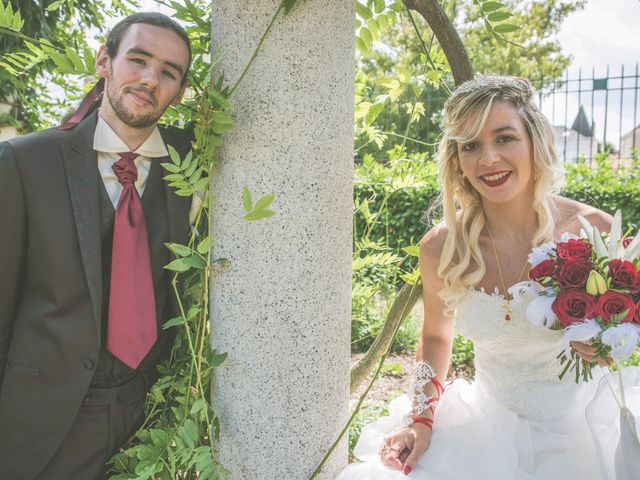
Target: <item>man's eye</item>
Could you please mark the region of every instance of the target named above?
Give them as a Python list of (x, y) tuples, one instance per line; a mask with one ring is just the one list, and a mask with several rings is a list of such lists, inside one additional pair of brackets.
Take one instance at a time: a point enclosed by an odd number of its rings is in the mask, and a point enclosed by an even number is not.
[(143, 65), (145, 64), (145, 61), (141, 58), (137, 58), (133, 57), (135, 58), (130, 58), (130, 62), (131, 61), (138, 64)]
[(167, 77), (171, 79), (175, 79), (176, 77), (173, 72), (166, 70), (162, 73)]

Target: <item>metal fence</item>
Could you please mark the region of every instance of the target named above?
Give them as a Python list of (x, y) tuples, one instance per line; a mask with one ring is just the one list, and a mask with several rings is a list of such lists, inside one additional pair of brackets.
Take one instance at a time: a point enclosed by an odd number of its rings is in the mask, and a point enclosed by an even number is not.
[[(556, 149), (566, 162), (576, 162), (582, 159), (591, 162), (599, 151), (608, 150), (611, 159), (627, 160), (637, 159), (637, 149), (640, 145), (640, 125), (638, 125), (638, 113), (639, 67), (637, 63), (633, 72), (626, 71), (623, 64), (616, 73), (607, 65), (605, 75), (597, 75), (595, 66), (587, 76), (579, 69), (577, 77), (570, 77), (568, 71), (562, 80), (554, 81), (539, 89), (538, 102), (541, 109), (553, 124), (556, 138)], [(532, 82), (539, 87), (542, 81)]]
[[(615, 71), (608, 66), (598, 69), (594, 67), (587, 76), (581, 69), (573, 77), (568, 72), (559, 80), (532, 79), (531, 82), (537, 91), (538, 104), (553, 126), (556, 150), (565, 162), (585, 161), (591, 164), (598, 152), (608, 150), (610, 159), (624, 161), (637, 160), (637, 151), (640, 147), (639, 102), (640, 77), (638, 63), (630, 71), (623, 66)], [(421, 99), (425, 108), (425, 115), (418, 123), (413, 125), (411, 134), (414, 138), (432, 143), (440, 134), (442, 109), (447, 94), (441, 89), (428, 90)], [(398, 117), (398, 113), (387, 109), (377, 121), (384, 130), (403, 131), (406, 124)], [(412, 98), (401, 98), (399, 103), (410, 102)], [(421, 146), (419, 149), (433, 150)]]

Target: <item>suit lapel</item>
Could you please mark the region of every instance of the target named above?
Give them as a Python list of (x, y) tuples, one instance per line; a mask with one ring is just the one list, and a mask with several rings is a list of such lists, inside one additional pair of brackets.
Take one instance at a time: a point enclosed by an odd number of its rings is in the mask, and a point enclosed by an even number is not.
[(99, 205), (100, 177), (97, 166), (97, 155), (93, 148), (93, 136), (96, 125), (96, 114), (92, 114), (75, 128), (75, 134), (71, 147), (63, 146), (62, 153), (70, 198), (75, 220), (76, 230), (82, 262), (94, 312), (94, 318), (99, 336), (101, 331), (100, 324), (102, 301), (100, 216)]

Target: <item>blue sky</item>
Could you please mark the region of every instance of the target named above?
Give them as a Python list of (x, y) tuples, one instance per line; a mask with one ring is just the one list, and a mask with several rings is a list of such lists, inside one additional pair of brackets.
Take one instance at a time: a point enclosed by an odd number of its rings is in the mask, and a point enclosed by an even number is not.
[[(582, 11), (571, 14), (563, 24), (559, 33), (558, 38), (565, 54), (570, 54), (573, 58), (569, 71), (570, 78), (577, 78), (580, 68), (583, 76), (591, 77), (594, 70), (596, 78), (605, 76), (609, 64), (609, 76), (620, 76), (623, 64), (625, 76), (635, 73), (636, 65), (640, 60), (640, 0), (590, 0)], [(621, 100), (620, 91), (610, 91), (608, 101), (606, 141), (617, 146), (620, 134), (624, 135), (634, 127), (634, 95), (632, 90), (626, 90)], [(594, 95), (594, 107), (592, 112), (590, 94), (583, 95), (580, 103), (576, 95), (569, 95), (567, 109), (568, 127), (579, 110), (579, 103), (585, 107), (586, 115), (596, 123), (596, 137), (602, 141), (604, 133), (605, 91), (599, 91)], [(554, 124), (559, 125), (564, 119), (565, 97), (561, 95), (556, 97)], [(551, 119), (552, 103), (548, 100), (543, 103), (543, 111)], [(636, 102), (635, 126), (640, 122), (640, 97)], [(620, 87), (620, 80), (609, 80), (609, 87)], [(634, 79), (626, 79), (625, 87), (633, 86)], [(583, 82), (582, 88), (591, 88), (591, 82)], [(577, 83), (571, 84), (577, 88)]]

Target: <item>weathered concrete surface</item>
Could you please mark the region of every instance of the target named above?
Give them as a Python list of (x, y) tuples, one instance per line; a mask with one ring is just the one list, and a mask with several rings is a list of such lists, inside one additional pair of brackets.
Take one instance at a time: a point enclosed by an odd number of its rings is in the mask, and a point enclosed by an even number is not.
[[(214, 256), (230, 259), (230, 265), (216, 270), (212, 283), (213, 348), (230, 353), (226, 363), (214, 373), (214, 408), (221, 418), (220, 458), (235, 480), (307, 480), (348, 418), (348, 390), (352, 232), (354, 36), (354, 2), (341, 0), (307, 0), (286, 17), (280, 16), (256, 61), (232, 99), (235, 128), (228, 136), (212, 186), (216, 197), (213, 207)], [(235, 0), (213, 0), (213, 46), (224, 53), (216, 71), (224, 71), (228, 83), (235, 82), (246, 65), (281, 0), (242, 2)], [(276, 193), (273, 218), (251, 222), (243, 220), (242, 187), (250, 188), (254, 202), (264, 194)], [(332, 480), (346, 463), (346, 442), (342, 443), (320, 478)]]

